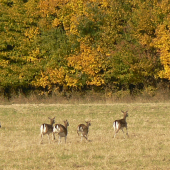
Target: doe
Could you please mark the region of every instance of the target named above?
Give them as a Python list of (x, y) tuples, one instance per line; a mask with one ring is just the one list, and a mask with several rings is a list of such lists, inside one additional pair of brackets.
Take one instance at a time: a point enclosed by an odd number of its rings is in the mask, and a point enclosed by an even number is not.
[(50, 118), (48, 117), (50, 120), (50, 124), (45, 124), (45, 123), (41, 125), (40, 129), (41, 141), (40, 143), (42, 143), (43, 137), (43, 135), (48, 134), (49, 143), (50, 143), (50, 139), (49, 134), (52, 133), (52, 141), (53, 139), (53, 125), (55, 122), (55, 116), (54, 118)]
[[(128, 135), (127, 124), (126, 119), (128, 116), (128, 111), (124, 112), (122, 110), (123, 115), (124, 113), (123, 119), (115, 120), (113, 123), (113, 127), (115, 132), (114, 137), (115, 139), (116, 135), (121, 128), (122, 131), (124, 135), (123, 127), (124, 128), (126, 128), (126, 133), (128, 137)], [(124, 137), (125, 139), (125, 134)]]
[(55, 139), (55, 133), (58, 133), (59, 139), (58, 144), (61, 143), (61, 137), (65, 137), (65, 142), (66, 144), (66, 140), (68, 132), (67, 127), (69, 126), (69, 122), (66, 120), (65, 122), (64, 120), (64, 125), (60, 124), (55, 124), (53, 128), (53, 134)]
[(79, 137), (79, 131), (81, 134), (81, 142), (83, 138), (84, 137), (87, 141), (88, 139), (89, 126), (91, 126), (91, 121), (86, 121), (86, 125), (82, 124), (79, 124), (77, 128), (77, 133)]

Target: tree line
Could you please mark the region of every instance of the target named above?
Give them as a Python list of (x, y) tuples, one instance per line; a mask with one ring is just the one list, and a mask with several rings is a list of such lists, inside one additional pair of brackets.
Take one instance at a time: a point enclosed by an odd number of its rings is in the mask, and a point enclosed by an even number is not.
[(142, 89), (151, 86), (156, 87), (160, 81), (165, 81), (169, 82), (170, 78), (170, 4), (169, 0), (93, 0), (0, 0), (0, 87), (1, 95), (9, 95), (14, 92), (16, 93), (21, 92), (26, 94), (37, 89), (41, 93), (46, 92), (50, 94), (56, 91), (68, 90), (85, 91), (90, 89), (101, 90), (108, 90), (112, 92), (117, 90), (128, 89), (132, 92), (134, 88)]

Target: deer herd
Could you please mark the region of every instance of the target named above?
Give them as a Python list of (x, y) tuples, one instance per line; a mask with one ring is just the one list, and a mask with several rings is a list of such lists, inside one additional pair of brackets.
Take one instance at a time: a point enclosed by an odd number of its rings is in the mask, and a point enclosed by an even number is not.
[[(68, 131), (67, 127), (69, 126), (69, 122), (66, 120), (64, 121), (64, 125), (60, 124), (55, 124), (55, 116), (54, 118), (50, 118), (48, 117), (50, 120), (50, 124), (45, 124), (47, 123), (42, 124), (40, 128), (41, 142), (39, 143), (42, 143), (43, 139), (43, 135), (47, 134), (48, 136), (49, 142), (50, 144), (50, 139), (49, 134), (53, 133), (52, 134), (52, 140), (55, 139), (55, 134), (57, 133), (59, 138), (58, 143), (59, 145), (61, 142), (61, 137), (64, 137), (65, 139), (65, 144), (66, 142)], [(128, 136), (127, 124), (126, 119), (128, 116), (128, 111), (124, 112), (125, 111), (122, 111), (123, 115), (123, 119), (115, 120), (113, 123), (114, 133), (114, 137), (115, 139), (116, 135), (119, 131), (121, 129), (124, 135), (123, 127), (124, 128), (126, 128), (126, 135)], [(81, 141), (83, 140), (83, 136), (87, 141), (88, 139), (89, 126), (91, 126), (91, 121), (86, 121), (86, 125), (84, 124), (79, 124), (77, 127), (77, 131), (78, 137), (81, 133)], [(124, 137), (125, 139), (125, 134)]]

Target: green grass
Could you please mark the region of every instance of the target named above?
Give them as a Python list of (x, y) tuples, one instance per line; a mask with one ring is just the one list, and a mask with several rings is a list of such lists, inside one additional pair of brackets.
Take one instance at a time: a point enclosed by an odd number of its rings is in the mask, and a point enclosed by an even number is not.
[[(90, 170), (97, 169), (133, 169), (145, 169), (149, 170), (162, 169), (166, 170), (170, 168), (169, 164), (170, 160), (170, 137), (169, 133), (170, 121), (170, 117), (169, 113), (170, 103), (136, 103), (128, 104), (124, 103), (118, 104), (58, 104), (54, 104), (10, 105), (0, 105), (0, 120), (2, 127), (0, 130), (0, 169), (8, 170), (19, 169), (42, 169), (86, 169)], [(43, 144), (40, 144), (40, 125), (43, 123), (49, 123), (48, 117), (52, 117), (56, 116), (56, 123), (62, 123), (66, 118), (69, 122), (67, 142), (65, 145), (63, 137), (62, 142), (59, 146), (57, 139), (49, 144), (47, 135), (44, 136)], [(114, 120), (122, 118), (121, 110), (128, 110), (129, 116), (127, 119), (128, 125), (129, 138), (124, 139), (123, 134), (121, 131), (117, 134), (116, 139), (113, 138), (113, 129), (112, 125)], [(77, 136), (76, 130), (79, 123), (84, 123), (86, 120), (91, 120), (92, 124), (89, 131), (89, 141), (85, 141), (81, 142), (80, 136)]]

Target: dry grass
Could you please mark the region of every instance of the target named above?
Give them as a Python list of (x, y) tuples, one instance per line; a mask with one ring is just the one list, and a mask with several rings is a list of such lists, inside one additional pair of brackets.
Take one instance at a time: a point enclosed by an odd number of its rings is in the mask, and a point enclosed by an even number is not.
[[(170, 137), (169, 133), (170, 121), (170, 117), (169, 113), (170, 103), (138, 103), (130, 104), (123, 103), (119, 104), (66, 104), (60, 105), (54, 104), (50, 105), (46, 104), (18, 105), (0, 105), (0, 120), (2, 127), (0, 130), (0, 169), (8, 170), (19, 169), (61, 169), (79, 169), (83, 170), (104, 169), (129, 169), (133, 170), (140, 169), (145, 169), (150, 170), (161, 169), (165, 170), (170, 168), (169, 164), (170, 160)], [(62, 144), (58, 145), (57, 139), (50, 144), (48, 144), (48, 137), (44, 136), (43, 144), (39, 144), (40, 140), (40, 125), (43, 123), (49, 123), (48, 117), (52, 117), (56, 116), (56, 123), (63, 123), (63, 120), (68, 119), (70, 125), (68, 128), (69, 133), (67, 140), (67, 144), (64, 144), (64, 139), (62, 139)], [(115, 119), (122, 118), (121, 110), (129, 110), (129, 116), (127, 119), (129, 130), (129, 138), (124, 139), (122, 132), (119, 132), (115, 140), (113, 137), (113, 131), (112, 124)], [(89, 133), (89, 141), (80, 142), (80, 137), (77, 136), (76, 131), (77, 125), (84, 122), (86, 120), (91, 120), (92, 122)]]

